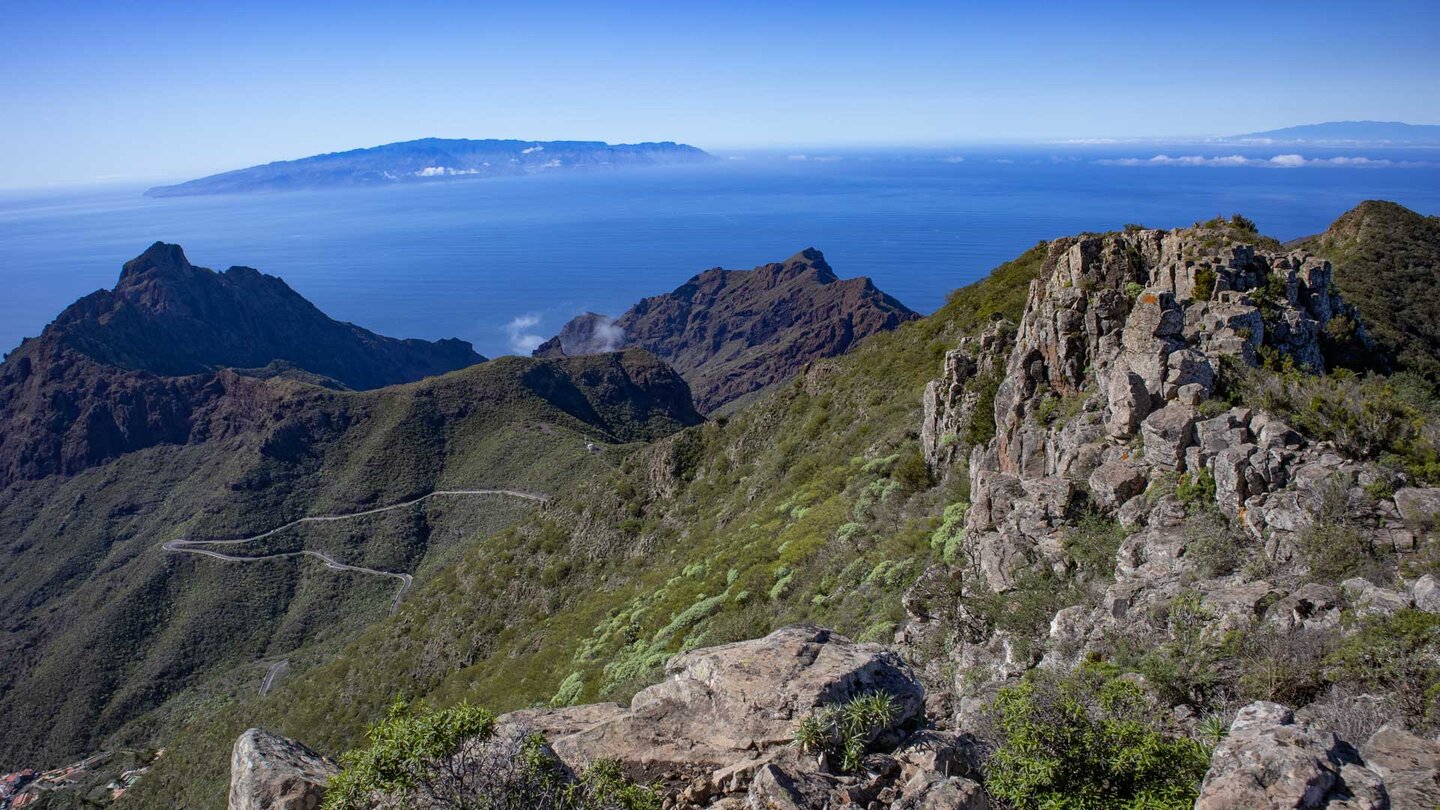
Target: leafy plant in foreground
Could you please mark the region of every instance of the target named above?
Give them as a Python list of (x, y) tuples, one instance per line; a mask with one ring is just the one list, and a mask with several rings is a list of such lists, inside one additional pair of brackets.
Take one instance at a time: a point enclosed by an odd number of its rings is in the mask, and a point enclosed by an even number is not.
[(547, 750), (542, 737), (516, 729), (499, 729), (491, 712), (465, 704), (438, 711), (422, 706), (412, 715), (403, 701), (393, 705), (386, 719), (368, 729), (369, 747), (347, 753), (342, 759), (343, 770), (330, 780), (324, 810), (399, 810), (403, 808), (433, 808), (443, 810), (660, 810), (660, 800), (655, 791), (627, 780), (616, 762), (598, 761), (576, 778), (571, 778)]
[(795, 732), (795, 744), (805, 753), (825, 756), (842, 771), (851, 772), (859, 770), (862, 758), (870, 745), (877, 737), (894, 727), (899, 717), (900, 707), (894, 696), (884, 692), (876, 692), (852, 698), (845, 702), (825, 707), (801, 721)]
[(1093, 664), (1062, 676), (1035, 669), (1019, 684), (1002, 689), (997, 696), (994, 715), (997, 745), (988, 762), (985, 785), (993, 796), (1016, 808), (1045, 808), (1049, 810), (1086, 810), (1104, 808), (1186, 809), (1192, 805), (1209, 762), (1209, 750), (1200, 743), (1171, 732), (1159, 724), (1151, 702), (1136, 684)]

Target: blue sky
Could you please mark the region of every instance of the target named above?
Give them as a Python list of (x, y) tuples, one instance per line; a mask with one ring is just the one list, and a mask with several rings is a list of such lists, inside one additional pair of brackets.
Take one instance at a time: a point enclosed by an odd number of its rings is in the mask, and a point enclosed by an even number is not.
[(1229, 134), (1325, 120), (1374, 119), (1440, 124), (1440, 10), (1437, 2), (1274, 2), (860, 3), (846, 2), (482, 3), (166, 2), (0, 1), (0, 187), (180, 178), (272, 160), (427, 136), (682, 141), (713, 149), (811, 145), (939, 145), (1022, 139)]

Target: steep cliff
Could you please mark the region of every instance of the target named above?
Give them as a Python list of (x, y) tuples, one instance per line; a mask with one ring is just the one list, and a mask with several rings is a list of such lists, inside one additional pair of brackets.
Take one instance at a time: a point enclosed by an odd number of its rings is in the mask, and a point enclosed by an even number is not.
[(809, 248), (783, 262), (764, 265), (749, 271), (707, 270), (670, 293), (645, 299), (616, 319), (588, 312), (566, 324), (561, 333), (536, 349), (536, 356), (575, 355), (630, 346), (644, 348), (670, 363), (686, 378), (702, 411), (712, 412), (741, 397), (790, 378), (808, 362), (845, 353), (865, 337), (920, 317), (899, 302), (879, 290), (866, 278), (839, 279), (819, 251)]

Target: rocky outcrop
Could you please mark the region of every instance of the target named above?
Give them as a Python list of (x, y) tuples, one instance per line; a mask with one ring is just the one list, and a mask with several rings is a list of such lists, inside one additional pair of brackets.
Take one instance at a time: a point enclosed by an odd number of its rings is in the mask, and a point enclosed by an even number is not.
[(219, 273), (190, 264), (179, 246), (157, 243), (125, 266), (115, 289), (92, 293), (68, 307), (38, 338), (26, 340), (0, 364), (0, 487), (16, 480), (74, 473), (119, 455), (152, 446), (187, 442), (197, 432), (197, 414), (235, 387), (232, 369), (252, 378), (284, 377), (332, 386), (365, 389), (413, 381), (484, 361), (462, 340), (398, 340), (330, 319), (279, 279), (242, 266)]
[(295, 741), (258, 728), (246, 730), (235, 743), (231, 760), (231, 783), (227, 810), (318, 810), (322, 803), (329, 778), (339, 771), (336, 763)]
[(574, 355), (634, 346), (646, 349), (673, 365), (688, 381), (700, 410), (710, 413), (739, 398), (795, 376), (808, 362), (848, 352), (860, 340), (877, 332), (891, 330), (919, 316), (863, 278), (839, 279), (818, 250), (809, 248), (782, 262), (764, 265), (748, 271), (710, 269), (694, 277), (671, 293), (644, 299), (615, 320), (589, 312), (567, 323), (560, 333), (537, 349), (536, 356)]
[[(646, 766), (674, 767), (685, 764), (701, 764), (718, 768), (789, 743), (799, 720), (819, 707), (868, 693), (887, 692), (899, 700), (902, 723), (920, 715), (924, 692), (900, 659), (874, 644), (857, 644), (816, 626), (798, 626), (781, 629), (763, 638), (678, 654), (666, 664), (666, 680), (634, 695), (629, 710), (552, 741), (556, 753), (568, 763), (577, 764), (605, 757)], [(550, 722), (533, 715), (529, 722)]]
[[(1058, 669), (1112, 656), (1118, 644), (1151, 646), (1175, 641), (1169, 613), (1183, 596), (1202, 644), (1243, 637), (1251, 629), (1294, 641), (1314, 632), (1335, 639), (1354, 630), (1341, 613), (1363, 619), (1415, 608), (1440, 613), (1440, 589), (1429, 576), (1388, 587), (1360, 578), (1323, 581), (1300, 548), (1321, 521), (1339, 521), (1385, 550), (1410, 555), (1430, 540), (1440, 508), (1437, 490), (1404, 486), (1405, 476), (1306, 436), (1251, 402), (1235, 404), (1218, 396), (1246, 367), (1268, 362), (1319, 374), (1336, 358), (1371, 344), (1355, 310), (1335, 292), (1330, 264), (1303, 251), (1287, 251), (1229, 223), (1172, 231), (1138, 230), (1054, 241), (1019, 323), (963, 342), (949, 353), (925, 395), (921, 437), (927, 460), (940, 475), (952, 467), (969, 478), (969, 499), (956, 562), (926, 571), (907, 596), (902, 642), (933, 649), (942, 637), (954, 690), (952, 722), (963, 729), (981, 718), (997, 687), (1037, 666)], [(1385, 777), (1329, 731), (1299, 722), (1279, 706), (1257, 704), (1242, 712), (1213, 764), (1200, 807), (1387, 807)], [(1059, 606), (1044, 629), (1022, 639), (984, 611), (995, 595), (1016, 591), (1016, 603), (1045, 601), (1035, 590), (1057, 581), (1081, 585), (1073, 604)], [(1107, 518), (1118, 533), (1113, 572), (1083, 572), (1071, 546), (1090, 517)], [(985, 390), (994, 390), (992, 423), (976, 426), (974, 408)], [(1195, 711), (1177, 697), (1177, 717)]]
[[(556, 756), (574, 770), (600, 759), (619, 760), (628, 771), (667, 784), (674, 807), (806, 808), (878, 801), (882, 806), (987, 808), (978, 785), (966, 778), (975, 763), (965, 740), (950, 733), (914, 729), (923, 719), (924, 691), (913, 674), (895, 654), (875, 644), (858, 644), (816, 626), (785, 627), (763, 638), (678, 654), (666, 664), (667, 679), (638, 693), (627, 708), (612, 704), (514, 712), (501, 718), (501, 723), (537, 731), (547, 738)], [(862, 774), (841, 774), (791, 745), (799, 721), (822, 708), (877, 691), (891, 695), (899, 708), (898, 731), (890, 741), (890, 753), (873, 755)]]
[(1384, 810), (1393, 806), (1379, 774), (1365, 766), (1355, 749), (1331, 733), (1315, 731), (1295, 721), (1294, 713), (1279, 704), (1258, 702), (1239, 710), (1224, 741), (1215, 749), (1195, 810), (1241, 810), (1329, 808), (1333, 810)]
[(1361, 749), (1366, 766), (1382, 777), (1393, 808), (1440, 808), (1440, 742), (1421, 738), (1392, 723), (1376, 731)]
[(978, 336), (962, 338), (958, 347), (946, 353), (941, 377), (928, 383), (924, 393), (924, 419), (921, 429), (922, 448), (927, 462), (934, 470), (954, 463), (965, 445), (982, 400), (977, 386), (967, 384), (979, 375), (998, 376), (1014, 336), (1009, 324), (998, 322)]

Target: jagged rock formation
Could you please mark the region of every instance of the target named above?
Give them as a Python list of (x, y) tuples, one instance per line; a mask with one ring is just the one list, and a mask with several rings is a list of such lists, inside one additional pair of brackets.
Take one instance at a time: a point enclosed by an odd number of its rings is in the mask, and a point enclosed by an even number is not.
[(550, 357), (612, 350), (621, 347), (642, 347), (670, 363), (688, 380), (700, 410), (710, 413), (741, 397), (794, 376), (807, 362), (844, 353), (865, 336), (894, 328), (919, 316), (875, 287), (868, 278), (839, 279), (818, 250), (809, 248), (782, 262), (764, 265), (749, 271), (708, 269), (669, 294), (644, 299), (616, 320), (588, 312), (566, 324), (560, 334), (536, 349), (535, 356)]
[(73, 473), (124, 453), (160, 444), (186, 443), (197, 432), (196, 413), (210, 406), (236, 385), (233, 377), (216, 372), (234, 368), (254, 377), (289, 377), (359, 390), (413, 381), (484, 361), (462, 340), (398, 340), (330, 319), (279, 279), (242, 266), (219, 273), (189, 264), (180, 246), (157, 243), (125, 265), (115, 289), (94, 292), (71, 305), (35, 339), (23, 342), (0, 366), (0, 487), (14, 480)]
[(327, 782), (339, 769), (334, 761), (317, 753), (300, 743), (258, 728), (253, 728), (246, 731), (235, 743), (231, 761), (231, 783), (227, 810), (318, 810), (323, 801)]
[[(1343, 632), (1341, 609), (1361, 617), (1440, 608), (1429, 575), (1395, 590), (1356, 576), (1332, 585), (1315, 576), (1297, 545), (1329, 503), (1344, 503), (1348, 520), (1388, 554), (1411, 555), (1427, 542), (1440, 501), (1438, 489), (1408, 486), (1403, 475), (1310, 438), (1260, 408), (1219, 400), (1226, 380), (1264, 362), (1317, 374), (1373, 346), (1356, 310), (1337, 294), (1329, 263), (1303, 251), (1285, 251), (1243, 228), (1216, 223), (1171, 232), (1143, 230), (1055, 241), (1018, 326), (1000, 325), (952, 350), (926, 393), (922, 441), (926, 460), (943, 475), (968, 444), (969, 504), (955, 564), (929, 570), (906, 599), (911, 621), (900, 636), (908, 644), (942, 635), (952, 644), (958, 726), (977, 720), (997, 686), (1037, 666), (1062, 669), (1108, 654), (1183, 597), (1196, 599), (1204, 639), (1247, 630)], [(1243, 710), (1213, 765), (1199, 807), (1390, 807), (1385, 776), (1327, 730), (1297, 725), (1288, 710), (1272, 705)], [(1066, 548), (1085, 514), (1103, 515), (1124, 529), (1111, 578), (1091, 583), (1090, 595), (1056, 611), (1037, 644), (1017, 638), (974, 609), (977, 598), (1015, 593), (1075, 565)], [(1221, 545), (1254, 547), (1262, 564), (1244, 568), (1208, 563), (1189, 521), (1197, 497), (1229, 527)], [(984, 404), (980, 375), (990, 375), (994, 437), (977, 436), (975, 410)]]
[[(1214, 476), (1218, 506), (1284, 557), (1292, 552), (1286, 541), (1305, 519), (1292, 485), (1348, 475), (1353, 485), (1365, 484), (1363, 467), (1305, 440), (1282, 423), (1243, 406), (1217, 412), (1198, 407), (1212, 395), (1225, 358), (1254, 365), (1263, 351), (1282, 354), (1299, 366), (1318, 371), (1326, 368), (1327, 328), (1338, 318), (1355, 319), (1352, 310), (1333, 293), (1329, 264), (1304, 254), (1260, 251), (1243, 244), (1210, 245), (1206, 233), (1139, 231), (1054, 242), (1043, 279), (1034, 283), (1026, 312), (1006, 358), (994, 402), (995, 438), (974, 450), (969, 460), (972, 504), (966, 518), (966, 550), (989, 589), (1005, 591), (1019, 570), (1055, 558), (1062, 533), (1084, 498), (1138, 526), (1152, 510), (1161, 524), (1167, 508), (1136, 499), (1152, 480), (1166, 472)], [(1004, 343), (998, 330), (951, 353), (926, 398), (925, 453), (932, 464), (943, 465), (954, 453), (944, 439), (970, 418), (974, 404), (960, 393), (973, 369), (991, 362)], [(1405, 530), (1392, 503), (1378, 517), (1403, 545)], [(1052, 420), (1058, 402), (1078, 410), (1072, 418)], [(1153, 557), (1158, 544), (1141, 540), (1134, 544)]]

